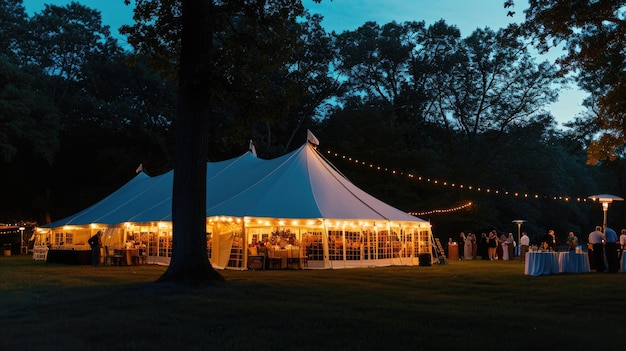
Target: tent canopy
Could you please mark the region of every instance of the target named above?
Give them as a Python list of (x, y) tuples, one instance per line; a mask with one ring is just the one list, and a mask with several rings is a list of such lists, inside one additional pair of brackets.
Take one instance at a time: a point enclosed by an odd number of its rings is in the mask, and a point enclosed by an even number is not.
[[(207, 217), (217, 216), (316, 219), (362, 220), (423, 223), (427, 222), (410, 215), (379, 200), (354, 185), (321, 156), (315, 148), (307, 142), (299, 148), (283, 156), (269, 160), (259, 159), (250, 152), (229, 160), (207, 163), (207, 194), (206, 213)], [(153, 178), (141, 172), (119, 189), (94, 205), (71, 216), (44, 226), (50, 228), (68, 225), (84, 225), (95, 223), (112, 225), (128, 222), (144, 222), (171, 221), (171, 206), (173, 170)]]

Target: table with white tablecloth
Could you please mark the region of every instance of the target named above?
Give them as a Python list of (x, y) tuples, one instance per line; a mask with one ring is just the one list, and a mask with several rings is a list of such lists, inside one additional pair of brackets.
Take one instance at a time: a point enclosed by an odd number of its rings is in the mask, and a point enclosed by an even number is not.
[(578, 253), (574, 251), (567, 252), (560, 252), (558, 261), (559, 263), (559, 273), (585, 273), (590, 271), (589, 259), (587, 253)]
[(559, 273), (559, 254), (556, 252), (526, 252), (525, 269), (525, 274), (528, 275), (536, 276), (540, 275), (557, 274)]

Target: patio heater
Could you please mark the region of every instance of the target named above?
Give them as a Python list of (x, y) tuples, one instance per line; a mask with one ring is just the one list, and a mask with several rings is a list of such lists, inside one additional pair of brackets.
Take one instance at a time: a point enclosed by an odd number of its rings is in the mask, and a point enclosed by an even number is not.
[(20, 254), (27, 254), (27, 246), (24, 245), (24, 233), (25, 227), (22, 226), (18, 228), (21, 234), (20, 249)]
[(526, 222), (526, 220), (518, 219), (514, 220), (512, 222), (517, 224), (517, 230), (518, 238), (517, 243), (516, 250), (521, 250), (520, 241), (521, 237), (520, 235), (520, 231), (522, 223)]
[(610, 204), (614, 201), (623, 201), (624, 199), (615, 195), (605, 194), (600, 194), (598, 195), (593, 195), (588, 197), (588, 199), (599, 202), (602, 204), (603, 212), (603, 231), (607, 226), (607, 215), (609, 204)]

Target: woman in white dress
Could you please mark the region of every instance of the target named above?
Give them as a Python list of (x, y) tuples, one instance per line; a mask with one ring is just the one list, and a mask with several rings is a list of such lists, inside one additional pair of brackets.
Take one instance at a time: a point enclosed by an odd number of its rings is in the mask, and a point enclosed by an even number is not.
[(472, 258), (472, 248), (473, 244), (471, 238), (472, 240), (472, 236), (471, 233), (469, 233), (466, 238), (464, 244), (464, 259), (469, 260), (473, 259)]
[(501, 242), (503, 254), (502, 260), (509, 260), (508, 244), (506, 240), (506, 236), (502, 234), (501, 238)]

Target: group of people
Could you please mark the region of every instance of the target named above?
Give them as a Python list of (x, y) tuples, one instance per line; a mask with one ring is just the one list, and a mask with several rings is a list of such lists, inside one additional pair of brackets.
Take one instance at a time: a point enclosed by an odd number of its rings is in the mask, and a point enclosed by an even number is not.
[[(492, 229), (489, 234), (482, 232), (479, 239), (474, 232), (466, 234), (462, 231), (459, 235), (459, 259), (474, 260), (479, 256), (484, 260), (512, 260), (515, 256), (515, 247), (517, 246), (512, 233), (498, 235), (496, 231)], [(462, 244), (463, 250), (460, 250)]]
[[(479, 239), (473, 232), (466, 234), (462, 231), (459, 235), (459, 259), (474, 260), (479, 256), (484, 260), (514, 260), (516, 245), (520, 246), (519, 254), (523, 263), (530, 246), (530, 238), (526, 232), (522, 232), (520, 242), (516, 243), (512, 233), (498, 235), (497, 231), (493, 230), (488, 233), (482, 233)], [(626, 250), (626, 229), (621, 229), (619, 239), (614, 229), (608, 227), (603, 230), (601, 226), (597, 226), (594, 231), (589, 234), (588, 247), (591, 250), (596, 271), (614, 273), (619, 271), (621, 257)], [(561, 243), (552, 228), (546, 235), (540, 238), (538, 248), (547, 251), (558, 251)], [(565, 245), (568, 251), (575, 251), (580, 244), (574, 232), (570, 231), (566, 239)]]
[(621, 229), (621, 234), (618, 239), (617, 234), (612, 228), (606, 227), (603, 232), (601, 226), (596, 226), (595, 230), (589, 234), (589, 248), (593, 253), (593, 258), (596, 271), (601, 272), (615, 273), (619, 271), (620, 265), (619, 266), (620, 259), (626, 249), (626, 229)]

